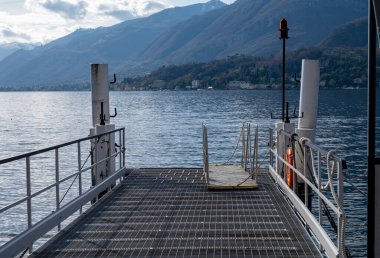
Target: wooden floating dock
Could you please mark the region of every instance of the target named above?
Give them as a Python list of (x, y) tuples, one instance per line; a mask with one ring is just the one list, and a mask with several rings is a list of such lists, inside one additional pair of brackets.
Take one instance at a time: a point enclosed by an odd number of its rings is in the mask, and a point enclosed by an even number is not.
[(220, 189), (218, 190), (227, 189), (253, 189), (258, 187), (257, 183), (248, 172), (247, 172), (239, 165), (209, 165), (208, 180), (206, 180), (207, 187), (210, 189)]
[(209, 191), (205, 183), (203, 169), (139, 169), (133, 170), (112, 193), (100, 201), (65, 229), (32, 254), (31, 257), (322, 257), (306, 231), (267, 173), (262, 171), (258, 176), (260, 187), (253, 191), (244, 190), (240, 191), (229, 189), (221, 191)]

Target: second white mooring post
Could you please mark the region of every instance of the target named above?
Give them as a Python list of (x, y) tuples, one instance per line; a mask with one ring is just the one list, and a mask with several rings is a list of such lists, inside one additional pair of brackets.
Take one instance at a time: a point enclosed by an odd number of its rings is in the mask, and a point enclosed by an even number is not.
[[(109, 101), (108, 68), (108, 64), (91, 64), (91, 74), (92, 96), (92, 118), (93, 128), (90, 129), (90, 135), (95, 135), (111, 131), (115, 129), (115, 124), (110, 124)], [(107, 135), (91, 140), (92, 165), (106, 159), (115, 153), (115, 137), (113, 133), (112, 135)], [(115, 172), (115, 156), (98, 164), (92, 171), (92, 186), (96, 185)]]
[(320, 69), (319, 60), (309, 60), (303, 59), (302, 62), (301, 85), (300, 99), (299, 110), (299, 119), (298, 123), (297, 134), (302, 137), (308, 137), (311, 141), (315, 142), (315, 133), (317, 117), (318, 107), (318, 97), (319, 89), (320, 73)]
[[(305, 137), (315, 143), (315, 134), (317, 118), (320, 74), (320, 67), (319, 60), (310, 60), (302, 59), (301, 85), (300, 98), (298, 127), (296, 130), (296, 134), (300, 137)], [(296, 143), (295, 148), (295, 160), (296, 166), (299, 171), (303, 172), (306, 177), (311, 180), (312, 173), (311, 168), (312, 170), (310, 155), (308, 152), (304, 154), (304, 150), (301, 144)], [(310, 210), (311, 205), (308, 200), (308, 189), (305, 185), (305, 201), (308, 205)], [(306, 165), (304, 165), (304, 155), (306, 154)], [(298, 182), (302, 182), (302, 180), (298, 178)]]

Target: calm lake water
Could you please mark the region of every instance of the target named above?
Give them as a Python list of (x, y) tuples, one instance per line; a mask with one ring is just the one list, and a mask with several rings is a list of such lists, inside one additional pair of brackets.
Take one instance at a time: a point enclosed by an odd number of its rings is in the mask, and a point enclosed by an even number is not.
[[(117, 127), (126, 127), (126, 162), (128, 167), (202, 167), (201, 123), (207, 123), (209, 128), (210, 163), (222, 163), (228, 158), (235, 145), (243, 121), (249, 121), (258, 126), (260, 133), (260, 150), (261, 158), (266, 158), (268, 139), (268, 128), (274, 125), (275, 121), (270, 119), (270, 112), (280, 115), (280, 91), (262, 90), (258, 91), (205, 91), (183, 92), (110, 92), (111, 109), (116, 106), (119, 114), (112, 121)], [(0, 116), (0, 158), (3, 158), (84, 137), (88, 135), (91, 124), (91, 92), (7, 92), (0, 94), (1, 111)], [(317, 143), (326, 150), (335, 149), (338, 155), (347, 160), (350, 175), (361, 176), (366, 170), (367, 111), (365, 90), (330, 90), (320, 92), (317, 131)], [(366, 231), (366, 198), (361, 195), (348, 184), (345, 191), (345, 210), (348, 218), (347, 229), (347, 243), (353, 255), (357, 257), (365, 257)], [(11, 201), (25, 195), (25, 163), (18, 166), (0, 166), (0, 208)], [(36, 181), (35, 186), (38, 190), (48, 181), (54, 179), (54, 170), (50, 169), (54, 165), (52, 157), (41, 157), (38, 165), (32, 166), (32, 177)], [(25, 227), (14, 221), (25, 219), (25, 213), (21, 209), (7, 215), (13, 217), (12, 222), (0, 218), (0, 241), (4, 241)], [(36, 202), (36, 217), (54, 209), (54, 197), (51, 205), (41, 196), (41, 212)], [(69, 150), (62, 162), (65, 167), (76, 169), (75, 153)], [(287, 98), (291, 108), (298, 107), (299, 91), (287, 91)], [(366, 177), (353, 180), (359, 188), (366, 191)]]

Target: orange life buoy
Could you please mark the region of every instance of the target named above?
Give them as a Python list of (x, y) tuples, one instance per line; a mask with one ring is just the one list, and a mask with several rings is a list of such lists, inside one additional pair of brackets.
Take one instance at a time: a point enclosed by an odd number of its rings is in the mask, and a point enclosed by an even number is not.
[[(291, 168), (292, 167), (286, 166), (285, 172), (286, 176), (285, 176), (287, 183), (287, 184), (292, 190), (293, 186), (293, 169)], [(286, 161), (291, 165), (293, 165), (293, 152), (291, 147), (288, 147), (286, 151)]]

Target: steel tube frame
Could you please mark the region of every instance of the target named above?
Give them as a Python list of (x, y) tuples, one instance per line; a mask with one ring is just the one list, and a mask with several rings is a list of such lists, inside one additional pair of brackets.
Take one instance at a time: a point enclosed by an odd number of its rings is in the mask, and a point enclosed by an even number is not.
[(53, 228), (59, 223), (67, 218), (77, 211), (81, 207), (85, 204), (89, 202), (103, 191), (115, 183), (118, 178), (124, 175), (127, 171), (125, 167), (123, 167), (106, 179), (90, 190), (86, 192), (81, 196), (79, 196), (56, 212), (51, 214), (42, 221), (38, 222), (32, 227), (28, 230), (25, 231), (4, 245), (0, 249), (0, 253), (1, 257), (14, 257), (20, 252), (27, 248), (31, 245), (42, 236)]
[[(120, 154), (120, 165), (122, 159), (123, 166), (119, 168), (117, 173), (109, 177), (106, 181), (107, 187), (115, 183), (108, 180), (111, 178), (115, 178), (120, 175), (119, 179), (125, 171), (125, 129), (121, 128), (96, 135), (83, 138), (77, 140), (62, 144), (39, 150), (20, 155), (10, 158), (0, 160), (0, 164), (8, 163), (16, 160), (25, 159), (26, 193), (26, 197), (19, 200), (1, 209), (0, 214), (26, 201), (27, 209), (27, 230), (16, 237), (0, 248), (0, 257), (15, 256), (27, 248), (31, 254), (34, 241), (57, 225), (59, 230), (61, 229), (60, 222), (73, 214), (78, 208), (82, 214), (82, 206), (88, 202), (76, 201), (78, 199), (83, 200), (87, 200), (89, 196), (95, 196), (102, 191), (99, 187), (93, 188), (83, 194), (82, 191), (82, 181), (81, 174), (85, 171), (89, 170), (97, 165), (119, 154)], [(123, 143), (120, 151), (114, 153), (108, 157), (84, 169), (81, 166), (81, 142), (111, 134), (119, 131), (119, 139), (123, 138)], [(32, 193), (31, 178), (31, 156), (43, 153), (54, 150), (55, 154), (55, 183), (52, 184), (36, 192)], [(32, 223), (32, 199), (45, 191), (55, 187), (56, 210), (53, 214), (46, 217), (34, 225)], [(62, 179), (59, 176), (59, 148), (77, 144), (78, 156), (78, 172), (72, 174)], [(79, 192), (79, 196), (61, 208), (60, 202), (60, 184), (78, 175)], [(50, 225), (48, 231), (41, 231), (41, 228), (47, 229), (45, 222)], [(76, 209), (70, 214), (66, 212), (73, 209), (73, 201)], [(55, 218), (53, 224), (49, 221), (51, 217)], [(27, 235), (27, 239), (23, 238), (23, 235)], [(36, 231), (39, 236), (35, 238)], [(59, 215), (63, 211), (64, 216)], [(38, 228), (35, 232), (34, 228)], [(88, 199), (92, 200), (93, 198)]]
[[(304, 153), (306, 153), (308, 147), (310, 151), (310, 155), (313, 155), (313, 151), (316, 151), (317, 158), (318, 162), (317, 169), (318, 184), (316, 188), (313, 183), (308, 180), (305, 175), (300, 172), (297, 168), (290, 164), (282, 157), (277, 154), (278, 149), (274, 150), (270, 145), (270, 153), (275, 156), (275, 161), (277, 165), (279, 159), (285, 166), (290, 167), (293, 171), (296, 178), (296, 174), (305, 182), (305, 193), (306, 193), (308, 186), (317, 194), (318, 202), (318, 221), (309, 211), (306, 212), (308, 200), (306, 198), (304, 203), (300, 200), (293, 190), (288, 187), (285, 180), (281, 176), (277, 170), (270, 163), (269, 170), (277, 184), (281, 187), (283, 191), (302, 216), (305, 221), (307, 227), (308, 227), (313, 231), (320, 243), (320, 250), (325, 249), (326, 253), (329, 257), (343, 256), (344, 250), (344, 245), (341, 245), (340, 236), (342, 232), (343, 228), (340, 227), (343, 216), (343, 211), (340, 211), (338, 204), (342, 204), (344, 196), (343, 185), (343, 181), (342, 160), (335, 155), (331, 155), (334, 160), (338, 164), (337, 171), (338, 202), (336, 207), (322, 192), (321, 185), (321, 155), (327, 155), (327, 152), (310, 143), (306, 142), (303, 147)], [(327, 237), (322, 225), (322, 207), (321, 205), (322, 199), (328, 207), (337, 215), (339, 228), (338, 229), (337, 236), (338, 240), (335, 246), (329, 237), (327, 243), (323, 238)], [(291, 137), (290, 134), (285, 133), (283, 137)], [(315, 168), (313, 164), (312, 169), (315, 175)], [(304, 160), (304, 166), (306, 165), (306, 160)], [(326, 248), (327, 244), (328, 251)]]
[[(81, 153), (81, 148), (80, 143), (79, 141), (77, 145), (78, 163), (78, 186), (79, 196), (82, 195), (82, 176)], [(80, 209), (80, 214), (82, 214), (82, 206)]]
[[(119, 131), (123, 131), (123, 135), (125, 135), (125, 130), (124, 126), (123, 128), (119, 128), (114, 130), (105, 132), (100, 134), (90, 136), (79, 139), (65, 143), (38, 150), (30, 152), (4, 159), (0, 160), (0, 165), (25, 158), (39, 154), (57, 149), (71, 145), (78, 143), (76, 142), (81, 142), (93, 139), (102, 137), (103, 136), (118, 132)], [(125, 147), (125, 136), (123, 138), (123, 143)]]
[[(56, 187), (57, 184), (60, 184), (76, 176), (79, 176), (80, 173), (78, 172), (75, 173), (70, 175), (62, 179), (59, 179), (58, 182), (57, 182), (46, 187), (30, 195), (31, 199), (50, 189), (54, 187)], [(2, 213), (26, 201), (27, 201), (28, 197), (25, 197), (11, 204), (0, 209), (0, 213)], [(105, 161), (122, 152), (118, 151), (120, 152), (115, 153), (109, 157), (98, 162), (100, 163)], [(95, 165), (90, 166), (80, 172), (82, 173), (89, 170), (97, 165), (98, 164), (93, 164)]]
[[(31, 175), (30, 160), (30, 156), (29, 156), (27, 157), (26, 158), (26, 185), (27, 203), (27, 220), (28, 228), (29, 230), (32, 226), (32, 209), (31, 198), (32, 200), (31, 193)], [(29, 244), (31, 245), (25, 246), (29, 249), (29, 253), (31, 253), (33, 249), (33, 243)]]
[(293, 191), (289, 191), (289, 187), (287, 185), (272, 167), (269, 168), (270, 173), (273, 177), (277, 178), (277, 182), (278, 184), (292, 203), (310, 229), (311, 229), (316, 236), (320, 243), (323, 247), (328, 257), (337, 257), (339, 253), (339, 250), (331, 240), (325, 231), (322, 227), (314, 217), (313, 215), (304, 204)]
[[(57, 212), (60, 208), (60, 194), (59, 179), (59, 149), (56, 149), (55, 152), (55, 177), (56, 185), (55, 183), (56, 199), (56, 210)], [(58, 223), (58, 231), (62, 230), (61, 229), (61, 225), (62, 224)]]

